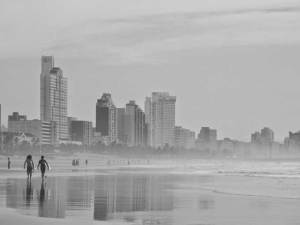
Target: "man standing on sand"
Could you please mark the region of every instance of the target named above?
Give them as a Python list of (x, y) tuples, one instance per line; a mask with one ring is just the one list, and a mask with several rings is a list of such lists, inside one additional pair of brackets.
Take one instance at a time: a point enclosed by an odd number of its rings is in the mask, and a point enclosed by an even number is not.
[(27, 165), (27, 177), (28, 175), (27, 179), (30, 179), (31, 182), (32, 173), (34, 169), (34, 164), (32, 160), (32, 155), (28, 155), (24, 163), (24, 170), (26, 165)]
[(44, 175), (46, 170), (46, 165), (48, 170), (49, 170), (49, 166), (47, 162), (44, 158), (44, 156), (41, 156), (41, 159), (39, 161), (37, 168), (38, 168), (40, 167), (42, 179), (44, 179)]

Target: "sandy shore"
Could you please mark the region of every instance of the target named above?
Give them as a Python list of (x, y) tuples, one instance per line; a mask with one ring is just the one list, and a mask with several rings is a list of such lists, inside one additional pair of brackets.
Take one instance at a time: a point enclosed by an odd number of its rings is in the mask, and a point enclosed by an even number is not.
[[(21, 215), (17, 214), (14, 209), (1, 208), (0, 213), (0, 217), (1, 225), (54, 225), (84, 225), (82, 224), (89, 225), (99, 224), (104, 225), (111, 225), (111, 223), (109, 222), (104, 221), (98, 222), (100, 221), (94, 221), (83, 219), (74, 218), (74, 219), (70, 218), (64, 219), (46, 218), (34, 217), (35, 216)], [(114, 223), (112, 224), (119, 225), (124, 225), (124, 222), (119, 221), (121, 222), (114, 221)], [(129, 225), (131, 224), (127, 223), (125, 223)]]
[(9, 171), (1, 165), (5, 165), (5, 159), (0, 159), (0, 225), (22, 224), (26, 225), (45, 224), (111, 224), (136, 224), (153, 224), (182, 225), (187, 224), (254, 225), (268, 224), (277, 225), (298, 225), (300, 220), (298, 211), (300, 206), (300, 162), (270, 162), (202, 160), (154, 160), (146, 161), (135, 159), (110, 158), (86, 156), (81, 158), (90, 157), (88, 166), (81, 165), (75, 169), (71, 164), (69, 158), (60, 157), (49, 159), (53, 169), (48, 172), (45, 185), (41, 181), (38, 171), (35, 172), (31, 185), (26, 184), (25, 173), (21, 166), (23, 159), (13, 158), (16, 167)]

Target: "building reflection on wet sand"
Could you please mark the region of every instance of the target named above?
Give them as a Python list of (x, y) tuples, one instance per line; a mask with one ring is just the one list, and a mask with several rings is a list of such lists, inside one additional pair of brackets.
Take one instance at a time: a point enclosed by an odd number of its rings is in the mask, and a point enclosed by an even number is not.
[(42, 217), (61, 218), (65, 218), (64, 195), (64, 184), (60, 182), (60, 188), (57, 182), (53, 182), (45, 183), (38, 180), (27, 181), (21, 180), (16, 180), (10, 179), (7, 181), (6, 198), (6, 203), (7, 207), (12, 208), (28, 210), (38, 209), (38, 216)]
[[(49, 177), (45, 183), (38, 179), (33, 179), (30, 183), (23, 179), (8, 179), (6, 186), (6, 206), (9, 208), (14, 208), (25, 214), (36, 215), (40, 217), (62, 218), (66, 217), (68, 211), (76, 215), (80, 211), (88, 211), (93, 212), (93, 219), (98, 220), (108, 220), (117, 219), (122, 214), (122, 219), (128, 221), (135, 220), (134, 215), (129, 212), (164, 211), (168, 211), (173, 209), (173, 199), (172, 192), (166, 190), (165, 185), (164, 178), (159, 176), (143, 175), (108, 175), (110, 176), (62, 177), (53, 178)], [(169, 222), (165, 221), (166, 225)]]
[(106, 176), (97, 177), (95, 183), (94, 213), (94, 220), (108, 220), (116, 218), (116, 213), (151, 211), (168, 211), (173, 209), (173, 195), (165, 189), (162, 181), (163, 177), (158, 177), (133, 175), (131, 176)]

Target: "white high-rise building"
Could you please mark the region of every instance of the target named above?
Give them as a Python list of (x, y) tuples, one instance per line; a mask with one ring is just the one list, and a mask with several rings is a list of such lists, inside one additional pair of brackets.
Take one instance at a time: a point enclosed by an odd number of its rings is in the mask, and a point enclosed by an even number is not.
[(148, 128), (148, 137), (149, 145), (153, 147), (163, 147), (167, 145), (170, 146), (174, 146), (175, 136), (174, 138), (175, 132), (175, 108), (176, 98), (175, 96), (171, 96), (166, 92), (153, 92), (151, 98), (147, 97), (145, 103), (145, 111), (146, 121)]
[(104, 93), (101, 98), (97, 100), (96, 107), (96, 132), (100, 132), (102, 137), (103, 137), (107, 140), (104, 141), (108, 144), (112, 143), (117, 141), (117, 109), (114, 104), (112, 100), (112, 97), (110, 93)]
[(56, 123), (57, 133), (57, 138), (62, 141), (69, 139), (68, 129), (67, 108), (67, 78), (63, 77), (63, 71), (59, 68), (54, 66), (54, 60), (53, 56), (42, 56), (41, 60), (40, 93), (40, 119), (43, 121), (53, 121)]
[(152, 102), (151, 97), (147, 97), (146, 96), (144, 109), (145, 113), (145, 121), (147, 129), (147, 141), (146, 145), (151, 146), (152, 146), (152, 125), (151, 127), (152, 123), (151, 121), (152, 117)]
[(127, 139), (127, 144), (130, 146), (141, 146), (145, 145), (146, 138), (145, 123), (145, 114), (141, 109), (135, 102), (136, 101), (128, 101), (130, 102), (126, 104), (125, 117), (125, 132)]

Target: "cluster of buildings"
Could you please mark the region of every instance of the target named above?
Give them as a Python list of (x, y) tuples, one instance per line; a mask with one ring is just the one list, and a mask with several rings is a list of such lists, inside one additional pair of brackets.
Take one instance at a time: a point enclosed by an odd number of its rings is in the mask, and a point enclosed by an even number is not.
[[(114, 104), (111, 93), (103, 93), (101, 98), (97, 99), (95, 106), (96, 115), (94, 127), (92, 122), (77, 119), (68, 115), (68, 80), (63, 74), (63, 70), (55, 65), (53, 56), (41, 56), (41, 63), (40, 86), (40, 118), (31, 120), (25, 115), (15, 112), (8, 116), (8, 126), (5, 130), (0, 126), (0, 148), (2, 149), (4, 145), (13, 146), (24, 142), (40, 146), (57, 146), (63, 144), (74, 144), (88, 147), (96, 145), (100, 142), (101, 144), (110, 145), (114, 143), (124, 145), (130, 147), (145, 147), (160, 148), (197, 149), (205, 151), (218, 151), (233, 152), (238, 148), (246, 148), (253, 147), (257, 149), (264, 148), (271, 148), (276, 144), (274, 140), (274, 133), (271, 129), (266, 127), (252, 134), (250, 143), (241, 142), (227, 138), (220, 140), (217, 139), (217, 130), (206, 127), (202, 127), (197, 137), (195, 132), (177, 125), (175, 120), (176, 110), (176, 97), (166, 92), (153, 92), (152, 95), (145, 98), (144, 107), (139, 106), (134, 100), (130, 100), (124, 107), (118, 107)], [(284, 145), (290, 147), (295, 147), (300, 146), (300, 132), (296, 133), (290, 133), (289, 137), (285, 139)], [(0, 106), (0, 123), (1, 125), (1, 104)]]
[(104, 93), (101, 98), (97, 100), (96, 107), (96, 120), (95, 133), (94, 135), (99, 137), (104, 144), (116, 143), (124, 144), (130, 147), (141, 146), (148, 146), (156, 148), (162, 148), (167, 146), (174, 147), (185, 147), (189, 144), (192, 132), (183, 128), (175, 126), (175, 112), (176, 96), (171, 96), (165, 92), (153, 92), (151, 97), (146, 97), (144, 111), (134, 100), (130, 100), (123, 108), (118, 108), (114, 105), (111, 94), (107, 93)]
[(144, 109), (131, 100), (123, 107), (118, 107), (114, 104), (111, 93), (105, 93), (96, 101), (96, 116), (95, 127), (91, 121), (79, 120), (68, 115), (68, 80), (63, 74), (63, 70), (55, 65), (53, 56), (41, 56), (41, 63), (40, 86), (40, 118), (31, 120), (26, 115), (22, 115), (18, 112), (14, 112), (8, 116), (8, 126), (6, 130), (1, 131), (1, 147), (10, 142), (11, 145), (16, 145), (25, 141), (40, 146), (47, 145), (56, 146), (62, 144), (74, 144), (88, 146), (94, 145), (100, 142), (107, 145), (114, 143), (123, 144), (130, 147), (141, 146), (150, 146), (156, 148), (162, 148), (166, 146), (183, 148), (188, 147), (192, 147), (195, 136), (194, 132), (184, 128), (175, 126), (175, 111), (176, 97), (170, 95), (166, 92), (153, 92), (151, 97), (146, 97)]

